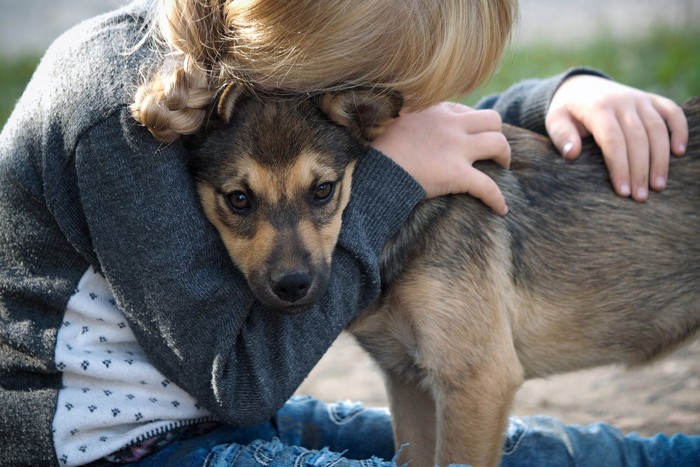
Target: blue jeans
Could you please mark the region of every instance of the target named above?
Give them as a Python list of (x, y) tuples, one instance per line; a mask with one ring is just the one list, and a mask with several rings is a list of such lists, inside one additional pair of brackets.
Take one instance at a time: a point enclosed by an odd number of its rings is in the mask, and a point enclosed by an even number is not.
[[(132, 465), (138, 467), (189, 466), (215, 467), (242, 466), (298, 467), (313, 466), (354, 467), (393, 466), (394, 450), (389, 412), (379, 409), (365, 409), (359, 403), (346, 402), (327, 404), (308, 397), (294, 397), (268, 422), (252, 427), (239, 428), (224, 426), (204, 435), (176, 441), (154, 454)], [(619, 429), (600, 423), (587, 426), (566, 426), (551, 417), (535, 417), (511, 418), (504, 447), (502, 466), (584, 466), (598, 467), (633, 466), (700, 466), (700, 436), (676, 435), (670, 438), (661, 434), (648, 439), (634, 434), (625, 436)]]

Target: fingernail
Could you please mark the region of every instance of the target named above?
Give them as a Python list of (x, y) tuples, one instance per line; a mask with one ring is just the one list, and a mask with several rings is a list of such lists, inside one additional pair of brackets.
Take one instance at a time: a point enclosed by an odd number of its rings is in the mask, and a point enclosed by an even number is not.
[(624, 184), (620, 186), (619, 191), (620, 195), (625, 197), (630, 196), (631, 192), (630, 186), (628, 184)]
[(647, 196), (648, 196), (648, 192), (647, 188), (643, 187), (642, 187), (638, 189), (637, 188), (636, 195), (637, 200), (646, 200)]
[(574, 146), (573, 142), (568, 142), (563, 146), (562, 151), (562, 155), (566, 157), (573, 147)]
[(679, 144), (677, 148), (679, 154), (684, 154), (686, 150), (686, 148), (685, 144)]
[(666, 185), (666, 181), (664, 177), (660, 176), (657, 176), (655, 180), (655, 188), (659, 190), (663, 190), (664, 189)]

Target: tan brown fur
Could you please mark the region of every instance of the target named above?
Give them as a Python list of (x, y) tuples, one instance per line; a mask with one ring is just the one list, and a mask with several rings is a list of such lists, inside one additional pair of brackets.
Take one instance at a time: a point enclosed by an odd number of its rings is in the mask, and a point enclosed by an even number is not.
[[(696, 335), (700, 325), (700, 124), (700, 98), (685, 105), (691, 133), (686, 157), (671, 159), (669, 184), (663, 193), (653, 193), (644, 205), (614, 195), (599, 148), (589, 142), (578, 160), (566, 163), (546, 138), (524, 130), (506, 126), (503, 130), (511, 143), (513, 158), (510, 172), (488, 163), (479, 167), (496, 180), (509, 201), (510, 212), (505, 218), (493, 214), (481, 202), (463, 194), (430, 200), (418, 205), (401, 230), (387, 243), (382, 254), (383, 294), (348, 329), (384, 371), (391, 406), (397, 447), (409, 442), (399, 460), (415, 466), (455, 463), (489, 466), (498, 465), (505, 426), (513, 395), (524, 380), (598, 365), (622, 363), (634, 366), (661, 357)], [(303, 145), (313, 145), (314, 130), (336, 132), (336, 125), (318, 118), (312, 105), (295, 116), (295, 126), (306, 123), (310, 128), (286, 138), (287, 133), (278, 133), (274, 144), (287, 148), (301, 136), (310, 138)], [(349, 127), (349, 134), (363, 138), (375, 131), (360, 128), (364, 119), (353, 119), (352, 106), (339, 109), (327, 103), (359, 102), (347, 96), (320, 101), (331, 122)], [(221, 150), (221, 160), (235, 160), (240, 149), (229, 143), (205, 146), (196, 171), (200, 187), (211, 183), (217, 172), (205, 171), (209, 152)], [(297, 171), (283, 171), (291, 164), (282, 157), (271, 165), (275, 172), (294, 176), (277, 180), (277, 189), (291, 197), (294, 191), (278, 187), (305, 177)], [(228, 245), (229, 227), (211, 216), (214, 195), (204, 192), (201, 203)], [(255, 117), (251, 119), (268, 138), (244, 149), (250, 154), (256, 144), (268, 145), (278, 125)], [(343, 198), (332, 222), (334, 235), (347, 199), (350, 171), (343, 173)], [(306, 221), (299, 236), (317, 239), (324, 249), (335, 243), (331, 237), (315, 237)], [(306, 157), (310, 155), (331, 166), (336, 159), (314, 151), (299, 151)], [(263, 113), (280, 104), (274, 98), (253, 109)], [(243, 140), (250, 129), (241, 124), (233, 133)], [(252, 281), (251, 288), (262, 301), (259, 285)], [(360, 102), (372, 102), (365, 95)]]
[(198, 191), (202, 205), (208, 218), (220, 233), (222, 239), (227, 249), (231, 254), (232, 258), (236, 258), (235, 263), (244, 275), (248, 277), (249, 271), (265, 261), (267, 247), (273, 245), (274, 233), (272, 229), (260, 226), (256, 229), (257, 233), (253, 239), (249, 240), (233, 234), (225, 224), (219, 215), (217, 208), (221, 208), (223, 203), (216, 195), (215, 190), (211, 186), (201, 183), (198, 187)]

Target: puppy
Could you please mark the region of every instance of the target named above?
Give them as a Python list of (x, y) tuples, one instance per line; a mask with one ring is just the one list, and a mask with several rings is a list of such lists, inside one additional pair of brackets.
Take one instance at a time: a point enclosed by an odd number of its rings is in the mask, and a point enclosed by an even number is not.
[[(477, 466), (498, 466), (507, 418), (514, 393), (524, 380), (601, 365), (619, 363), (638, 365), (667, 354), (696, 334), (700, 320), (700, 98), (684, 105), (692, 132), (686, 156), (671, 159), (670, 178), (665, 192), (653, 194), (641, 205), (615, 195), (599, 148), (589, 141), (576, 162), (563, 161), (547, 138), (519, 128), (503, 127), (512, 147), (511, 171), (487, 162), (479, 166), (499, 184), (508, 201), (510, 213), (502, 218), (468, 195), (452, 195), (429, 200), (418, 205), (404, 226), (385, 246), (381, 258), (384, 292), (348, 329), (383, 370), (392, 410), (396, 445), (409, 444), (399, 461), (421, 466), (467, 463)], [(397, 115), (402, 102), (397, 96), (360, 90), (326, 95), (316, 99), (286, 99), (252, 96), (231, 85), (219, 100), (218, 122), (194, 152), (192, 167), (205, 213), (218, 230), (232, 258), (261, 302), (285, 312), (302, 312), (324, 294), (343, 210), (349, 198), (353, 164), (382, 126)]]

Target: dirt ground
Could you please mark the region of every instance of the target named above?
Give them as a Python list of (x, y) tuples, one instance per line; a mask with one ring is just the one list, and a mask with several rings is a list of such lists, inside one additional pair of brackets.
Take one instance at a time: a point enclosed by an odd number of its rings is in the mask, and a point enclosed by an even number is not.
[[(517, 395), (512, 413), (520, 415), (553, 415), (568, 423), (587, 424), (598, 421), (612, 423), (625, 431), (649, 435), (661, 432), (671, 435), (675, 433), (700, 434), (700, 341), (679, 350), (670, 356), (651, 365), (630, 370), (619, 367), (605, 367), (525, 382)], [(387, 400), (380, 374), (374, 364), (349, 335), (342, 335), (299, 389), (299, 394), (310, 394), (329, 402), (348, 399), (360, 401), (369, 406), (387, 406)]]

